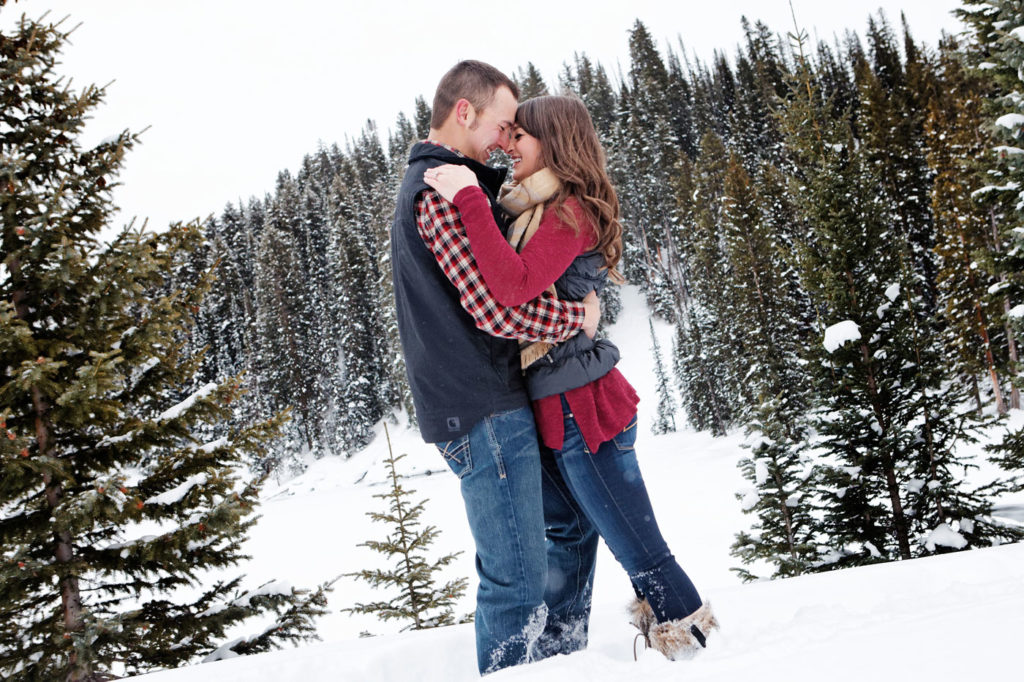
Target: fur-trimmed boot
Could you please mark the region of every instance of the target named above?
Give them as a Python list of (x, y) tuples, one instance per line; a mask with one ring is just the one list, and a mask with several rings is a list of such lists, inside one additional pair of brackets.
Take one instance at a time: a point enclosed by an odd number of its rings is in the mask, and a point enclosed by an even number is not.
[(636, 598), (629, 605), (628, 610), (631, 624), (639, 630), (644, 636), (648, 635), (650, 629), (657, 621), (656, 617), (649, 603), (646, 599)]
[(649, 645), (664, 655), (670, 660), (683, 660), (691, 658), (702, 649), (706, 647), (706, 639), (712, 629), (718, 628), (718, 623), (709, 604), (705, 603), (695, 612), (684, 618), (651, 625), (648, 634)]
[(637, 597), (629, 604), (628, 609), (630, 623), (640, 631), (634, 639), (634, 660), (638, 660), (637, 649), (637, 642), (642, 636), (644, 643), (644, 649), (652, 647), (649, 637), (650, 628), (657, 623), (656, 617), (648, 601)]

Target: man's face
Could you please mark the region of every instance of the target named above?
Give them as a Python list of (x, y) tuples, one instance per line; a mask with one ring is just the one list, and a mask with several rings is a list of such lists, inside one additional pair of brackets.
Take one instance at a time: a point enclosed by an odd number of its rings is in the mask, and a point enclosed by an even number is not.
[(499, 148), (508, 151), (510, 140), (510, 136), (517, 107), (517, 100), (507, 87), (500, 87), (489, 105), (483, 109), (475, 112), (475, 118), (468, 128), (469, 142), (468, 149), (462, 150), (476, 160), (485, 163), (493, 151)]

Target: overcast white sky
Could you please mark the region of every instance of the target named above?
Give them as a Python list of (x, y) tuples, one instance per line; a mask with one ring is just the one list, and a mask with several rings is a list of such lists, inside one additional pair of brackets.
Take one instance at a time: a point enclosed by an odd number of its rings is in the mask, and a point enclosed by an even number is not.
[[(708, 61), (716, 48), (732, 56), (742, 38), (740, 16), (763, 20), (778, 34), (793, 30), (788, 0), (527, 0), (507, 3), (388, 0), (177, 0), (170, 2), (127, 0), (11, 0), (0, 12), (0, 28), (9, 29), (23, 12), (36, 17), (49, 9), (51, 18), (69, 17), (68, 26), (81, 23), (64, 54), (62, 70), (80, 84), (113, 82), (83, 141), (89, 145), (121, 130), (150, 127), (127, 161), (115, 199), (122, 208), (122, 222), (133, 216), (148, 217), (152, 228), (220, 212), (225, 204), (269, 192), (280, 169), (296, 169), (304, 155), (314, 151), (320, 141), (330, 144), (358, 134), (368, 118), (387, 131), (401, 110), (411, 116), (417, 94), (430, 101), (438, 78), (460, 58), (483, 59), (510, 73), (532, 60), (551, 86), (574, 52), (585, 53), (614, 73), (628, 67), (627, 33), (637, 18), (644, 22), (663, 48), (683, 43), (688, 53)], [(793, 0), (798, 21), (809, 33), (828, 40), (850, 28), (863, 34), (868, 16), (881, 8), (896, 26), (903, 10), (916, 38), (934, 46), (942, 30), (957, 32), (961, 27), (949, 12), (961, 3), (949, 0)]]

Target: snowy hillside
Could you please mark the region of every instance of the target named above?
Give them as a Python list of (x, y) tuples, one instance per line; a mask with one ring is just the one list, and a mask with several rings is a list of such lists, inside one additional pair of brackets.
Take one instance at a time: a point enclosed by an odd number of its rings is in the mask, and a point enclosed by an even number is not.
[[(747, 526), (733, 493), (747, 486), (735, 464), (742, 455), (742, 433), (719, 439), (682, 429), (678, 433), (654, 437), (649, 430), (656, 401), (645, 306), (632, 288), (623, 294), (625, 312), (610, 333), (623, 350), (622, 370), (642, 394), (638, 454), (664, 534), (677, 558), (718, 613), (723, 628), (709, 639), (709, 650), (692, 662), (671, 663), (649, 650), (633, 661), (634, 630), (625, 622), (624, 607), (632, 592), (625, 574), (602, 546), (596, 579), (590, 648), (584, 652), (498, 673), (487, 679), (602, 682), (622, 679), (783, 681), (876, 679), (983, 680), (1016, 679), (1023, 661), (1017, 646), (1024, 608), (1024, 544), (772, 582), (742, 585), (729, 569), (738, 564), (728, 553), (735, 532)], [(270, 485), (246, 550), (254, 557), (243, 569), (252, 585), (276, 578), (304, 588), (377, 563), (377, 555), (357, 544), (385, 533), (363, 514), (384, 504), (371, 496), (383, 491), (385, 444), (381, 436), (365, 451), (348, 460), (326, 459), (313, 462), (302, 476)], [(342, 577), (330, 598), (331, 614), (320, 622), (321, 644), (142, 676), (146, 682), (326, 680), (431, 681), (457, 682), (477, 679), (471, 624), (417, 633), (397, 633), (399, 625), (340, 613), (340, 609), (373, 598), (364, 584)], [(457, 483), (433, 448), (422, 443), (417, 433), (403, 426), (390, 429), (395, 452), (410, 455), (401, 461), (416, 499), (429, 498), (422, 521), (442, 529), (432, 553), (464, 552), (450, 568), (451, 576), (469, 576), (475, 588), (471, 540)], [(670, 328), (656, 325), (662, 349), (671, 347)], [(1012, 517), (1024, 508), (1010, 500), (1000, 509)], [(473, 610), (473, 586), (457, 613)], [(1024, 422), (1024, 415), (1015, 414), (1015, 426)], [(363, 630), (380, 636), (360, 639)]]
[[(711, 593), (724, 628), (709, 641), (709, 650), (691, 662), (670, 663), (652, 651), (642, 652), (638, 663), (632, 660), (632, 629), (625, 623), (615, 602), (600, 597), (594, 611), (591, 642), (588, 651), (498, 673), (487, 679), (545, 682), (600, 682), (631, 679), (790, 682), (798, 680), (1016, 680), (1022, 662), (1019, 650), (1019, 630), (1024, 612), (1024, 545), (1012, 546), (753, 585), (718, 588)], [(190, 682), (215, 679), (219, 682), (299, 680), (309, 682), (348, 680), (454, 682), (478, 679), (474, 664), (472, 626), (463, 625), (434, 631), (360, 640), (350, 639), (145, 676), (146, 682)]]

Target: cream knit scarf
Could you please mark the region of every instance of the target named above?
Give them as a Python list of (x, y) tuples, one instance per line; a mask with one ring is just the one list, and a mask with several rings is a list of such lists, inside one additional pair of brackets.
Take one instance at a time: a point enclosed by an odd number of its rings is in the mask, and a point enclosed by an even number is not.
[[(506, 212), (516, 217), (508, 235), (508, 242), (517, 252), (521, 252), (523, 248), (538, 229), (544, 212), (544, 203), (558, 192), (561, 183), (552, 171), (545, 167), (529, 176), (519, 183), (503, 187), (500, 193), (499, 202)], [(525, 369), (534, 362), (544, 356), (553, 347), (552, 343), (520, 341), (521, 368)], [(554, 296), (555, 290), (552, 284), (548, 290)]]

